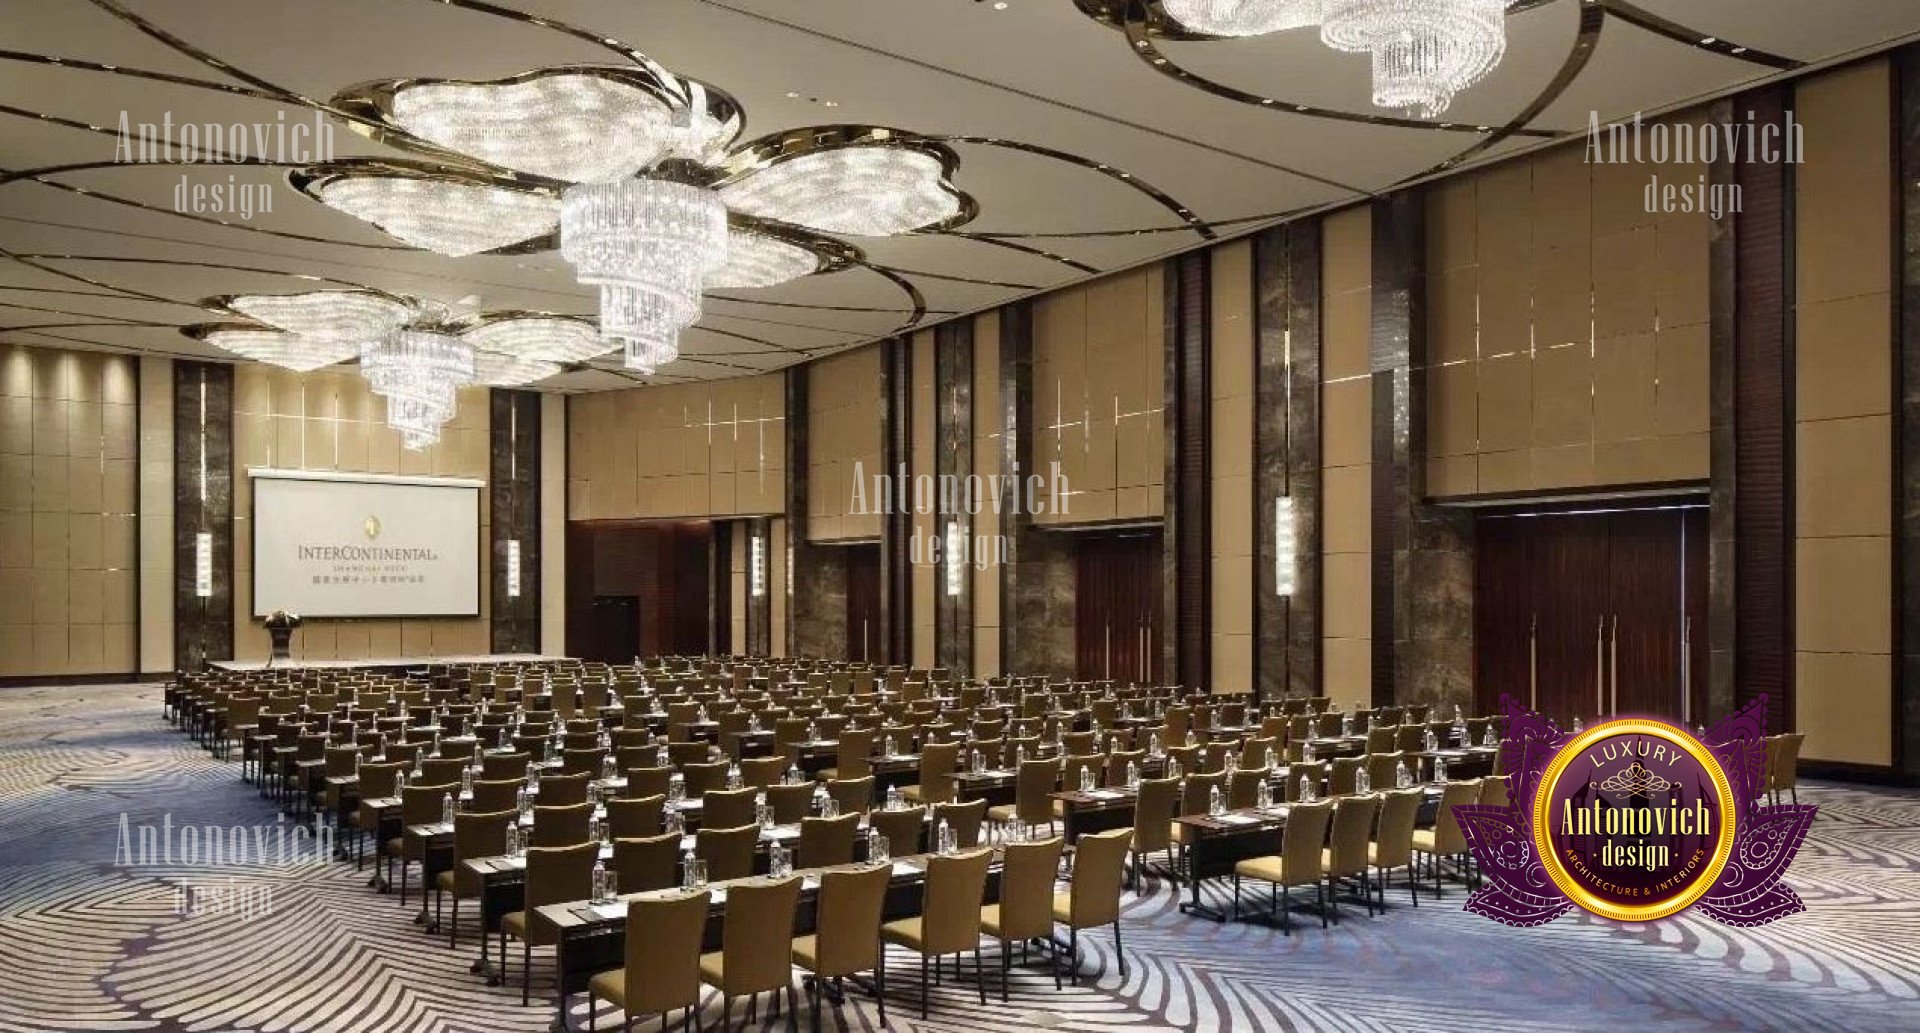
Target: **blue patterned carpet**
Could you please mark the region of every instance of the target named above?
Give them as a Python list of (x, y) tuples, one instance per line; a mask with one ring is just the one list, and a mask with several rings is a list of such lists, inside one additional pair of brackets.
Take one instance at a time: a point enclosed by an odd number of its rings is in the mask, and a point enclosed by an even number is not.
[[(1515, 930), (1460, 912), (1465, 892), (1451, 883), (1444, 899), (1407, 907), (1404, 889), (1390, 894), (1391, 910), (1369, 921), (1357, 908), (1334, 930), (1298, 926), (1292, 938), (1254, 926), (1221, 926), (1180, 915), (1163, 882), (1127, 901), (1128, 977), (1119, 977), (1108, 938), (1092, 935), (1081, 987), (1057, 993), (1042, 967), (1016, 974), (1011, 1005), (979, 1006), (970, 979), (936, 988), (932, 1021), (910, 1016), (911, 980), (897, 978), (889, 1025), (895, 1030), (1412, 1030), (1916, 1030), (1920, 1020), (1920, 795), (1813, 784), (1800, 793), (1822, 811), (1788, 878), (1810, 910), (1759, 930), (1741, 931), (1686, 917), (1642, 927), (1569, 917), (1542, 929)], [(416, 1031), (545, 1030), (552, 1012), (468, 974), (470, 936), (456, 953), (414, 925), (395, 897), (373, 894), (349, 864), (124, 867), (114, 864), (121, 815), (131, 824), (274, 826), (274, 810), (238, 779), (238, 764), (214, 761), (161, 721), (158, 686), (0, 690), (0, 999), (0, 1030)], [(225, 889), (229, 881), (249, 892), (239, 911), (179, 914), (181, 887)], [(871, 999), (853, 995), (828, 1028), (876, 1029)], [(585, 1028), (585, 1006), (575, 1006), (573, 1025)], [(546, 972), (536, 955), (535, 995)], [(914, 970), (903, 954), (889, 968)]]

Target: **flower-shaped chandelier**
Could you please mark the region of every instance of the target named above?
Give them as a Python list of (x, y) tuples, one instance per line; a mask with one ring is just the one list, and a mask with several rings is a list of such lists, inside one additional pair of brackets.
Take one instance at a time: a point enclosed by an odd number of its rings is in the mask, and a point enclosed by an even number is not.
[(405, 244), (452, 256), (559, 249), (582, 283), (598, 288), (601, 332), (624, 350), (626, 365), (649, 374), (677, 357), (680, 333), (700, 318), (705, 289), (760, 289), (862, 260), (859, 250), (829, 235), (883, 236), (956, 226), (974, 217), (976, 204), (950, 181), (959, 161), (950, 148), (929, 139), (889, 128), (839, 125), (795, 129), (737, 145), (744, 119), (739, 105), (724, 92), (650, 63), (636, 66), (574, 66), (544, 69), (494, 81), (383, 80), (343, 90), (331, 103), (357, 117), (356, 128), (423, 159), (338, 161), (295, 171), (290, 178), (308, 196), (373, 224)]
[(1454, 96), (1485, 77), (1500, 61), (1506, 49), (1505, 15), (1509, 0), (1157, 0), (1162, 11), (1179, 26), (1193, 33), (1221, 37), (1254, 36), (1317, 24), (1323, 44), (1342, 51), (1370, 53), (1372, 60), (1373, 103), (1380, 107), (1408, 110), (1430, 120), (1445, 111)]
[(442, 427), (454, 416), (458, 389), (471, 384), (504, 387), (520, 386), (561, 373), (564, 364), (582, 362), (615, 346), (585, 320), (539, 313), (504, 312), (454, 318), (446, 306), (369, 289), (315, 291), (289, 295), (237, 295), (206, 299), (204, 307), (246, 320), (187, 326), (182, 332), (234, 354), (305, 373), (357, 357), (370, 389), (387, 401), (387, 421), (409, 449), (420, 449), (438, 440)]

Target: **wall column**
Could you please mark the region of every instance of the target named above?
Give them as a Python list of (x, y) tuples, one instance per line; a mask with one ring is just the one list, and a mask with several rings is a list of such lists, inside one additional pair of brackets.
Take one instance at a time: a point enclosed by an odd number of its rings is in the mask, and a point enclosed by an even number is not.
[[(1077, 576), (1073, 543), (1067, 535), (1039, 530), (1023, 496), (1010, 477), (1002, 486), (1007, 551), (1000, 569), (1001, 614), (1000, 649), (1003, 669), (1012, 673), (1070, 678), (1076, 675), (1075, 633), (1076, 627), (1075, 596)], [(1043, 472), (1035, 450), (1037, 432), (1033, 388), (1033, 310), (1030, 302), (1018, 302), (1000, 310), (999, 356), (1002, 471), (1022, 478)]]
[[(972, 319), (964, 319), (942, 325), (935, 330), (934, 408), (935, 430), (935, 474), (941, 484), (959, 484), (962, 490), (944, 499), (944, 511), (937, 514), (935, 532), (941, 539), (941, 560), (935, 572), (934, 601), (935, 663), (962, 676), (972, 676), (974, 670), (973, 637), (972, 545), (976, 532), (964, 486), (974, 470), (973, 386), (974, 344)], [(948, 526), (957, 524), (957, 540), (968, 548), (958, 556), (949, 558), (945, 550), (956, 538), (948, 533)], [(957, 595), (951, 591), (948, 569), (958, 563)]]
[[(541, 519), (543, 482), (541, 470), (543, 421), (541, 396), (535, 392), (497, 389), (489, 391), (488, 547), (491, 555), (489, 586), (489, 650), (495, 653), (536, 653), (541, 650), (543, 580)], [(510, 584), (509, 557), (518, 549), (518, 586)]]
[(1163, 670), (1170, 681), (1190, 691), (1211, 691), (1211, 565), (1210, 522), (1211, 484), (1208, 354), (1210, 295), (1208, 255), (1197, 252), (1170, 260), (1165, 281), (1166, 378), (1165, 385), (1166, 464), (1163, 554), (1164, 596)]
[(174, 536), (175, 473), (174, 438), (175, 429), (173, 360), (167, 358), (148, 356), (140, 358), (138, 432), (140, 467), (138, 474), (138, 671), (142, 674), (162, 674), (174, 671), (174, 606), (176, 555)]
[[(1253, 238), (1256, 351), (1254, 369), (1254, 659), (1255, 692), (1263, 698), (1320, 694), (1321, 646), (1321, 461), (1320, 420), (1321, 268), (1320, 224), (1317, 219), (1276, 227)], [(1296, 534), (1294, 592), (1289, 598), (1276, 595), (1275, 500), (1283, 495), (1292, 499)]]
[[(174, 363), (174, 626), (174, 667), (181, 671), (197, 671), (208, 661), (234, 658), (234, 602), (233, 367), (224, 364), (178, 361)], [(197, 549), (200, 534), (210, 535), (212, 563), (211, 595), (202, 598), (196, 591)]]

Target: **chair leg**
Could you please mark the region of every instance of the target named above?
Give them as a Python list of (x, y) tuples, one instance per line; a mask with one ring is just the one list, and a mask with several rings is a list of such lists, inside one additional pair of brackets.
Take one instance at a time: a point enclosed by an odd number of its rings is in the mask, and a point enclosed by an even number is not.
[(878, 1009), (879, 1024), (882, 1028), (886, 1028), (886, 1014), (885, 1010), (886, 994), (885, 982), (886, 952), (883, 944), (880, 950), (876, 964), (876, 987), (875, 991)]
[(531, 942), (526, 940), (523, 944), (523, 958), (522, 1005), (527, 1006), (530, 1002), (530, 982)]
[(975, 959), (975, 974), (980, 1002), (984, 1006), (987, 1002), (987, 995), (986, 984), (980, 948), (977, 943), (974, 951)]
[(451, 919), (449, 925), (449, 948), (457, 949), (459, 921), (460, 898), (456, 890), (453, 896), (451, 911)]
[(1290, 905), (1290, 888), (1282, 886), (1280, 890), (1280, 900), (1281, 922), (1283, 934), (1289, 936), (1291, 932)]
[(1009, 991), (1011, 956), (1011, 945), (1009, 941), (1002, 939), (1001, 944), (1001, 983), (1003, 1004), (1009, 1002)]
[(1127, 964), (1123, 948), (1120, 922), (1117, 917), (1114, 923), (1114, 943), (1119, 972), (1124, 980), (1127, 975)]
[(1077, 928), (1069, 927), (1069, 960), (1071, 967), (1069, 973), (1069, 984), (1077, 987), (1080, 964), (1077, 943)]
[(1328, 928), (1328, 899), (1325, 885), (1316, 881), (1316, 902), (1319, 908), (1323, 929)]
[(1231, 910), (1231, 920), (1237, 922), (1241, 917), (1241, 877), (1236, 870), (1233, 879), (1233, 896)]
[[(1332, 923), (1337, 925), (1339, 921), (1338, 896), (1338, 887), (1334, 877), (1329, 875), (1326, 880), (1325, 892), (1326, 910), (1330, 912)], [(1327, 916), (1323, 914), (1323, 924)]]
[(923, 1019), (927, 1018), (929, 1011), (929, 994), (930, 986), (928, 968), (928, 955), (921, 953), (921, 1014)]

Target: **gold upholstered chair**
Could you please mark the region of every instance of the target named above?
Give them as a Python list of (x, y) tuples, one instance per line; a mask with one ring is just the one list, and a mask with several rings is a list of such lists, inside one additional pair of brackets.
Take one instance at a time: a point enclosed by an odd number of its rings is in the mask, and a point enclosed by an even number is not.
[(604, 998), (623, 1013), (623, 1028), (631, 1030), (634, 1014), (659, 1014), (664, 1030), (668, 1011), (686, 1009), (690, 1018), (700, 1002), (702, 987), (699, 967), (702, 943), (711, 900), (711, 892), (705, 889), (692, 893), (628, 902), (623, 967), (593, 975), (588, 988), (590, 1019), (595, 1020), (594, 1000)]

